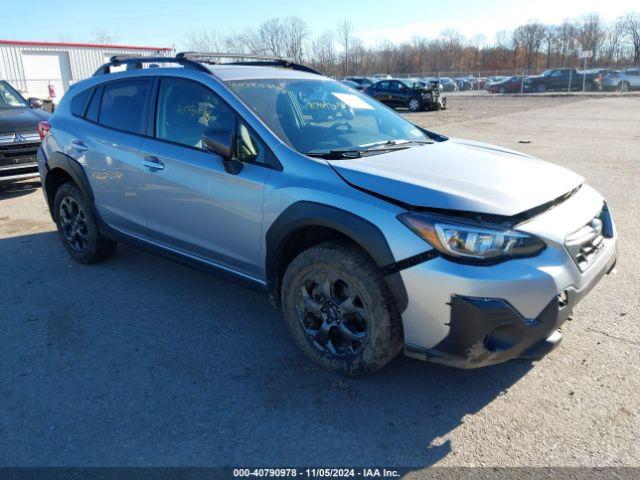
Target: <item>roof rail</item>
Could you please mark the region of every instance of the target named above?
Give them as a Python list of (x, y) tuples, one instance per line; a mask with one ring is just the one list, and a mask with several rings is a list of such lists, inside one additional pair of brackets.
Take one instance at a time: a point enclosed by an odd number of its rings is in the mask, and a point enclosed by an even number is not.
[(117, 55), (110, 57), (110, 61), (103, 65), (95, 72), (93, 76), (103, 75), (111, 73), (111, 67), (117, 67), (122, 65), (126, 65), (128, 70), (143, 69), (143, 64), (156, 63), (174, 63), (182, 65), (184, 68), (188, 68), (208, 73), (212, 73), (200, 62), (184, 58), (170, 57), (144, 57), (132, 55)]
[[(229, 53), (189, 52), (181, 52), (176, 55), (176, 59), (216, 65), (236, 65), (259, 66), (268, 66), (285, 68), (317, 74), (321, 74), (308, 66), (296, 63), (286, 58), (271, 56), (249, 54)], [(220, 63), (216, 60), (221, 59), (233, 59), (238, 61)]]

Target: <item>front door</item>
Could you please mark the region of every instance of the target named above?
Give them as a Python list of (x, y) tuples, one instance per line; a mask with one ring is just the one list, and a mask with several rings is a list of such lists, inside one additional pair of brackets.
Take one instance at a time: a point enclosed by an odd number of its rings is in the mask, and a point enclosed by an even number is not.
[[(142, 147), (142, 174), (143, 194), (148, 228), (153, 239), (163, 246), (258, 279), (263, 271), (260, 259), (263, 188), (270, 171), (262, 162), (267, 147), (238, 119), (235, 112), (208, 87), (195, 81), (180, 78), (162, 77), (158, 87), (154, 137), (145, 140)], [(222, 157), (204, 150), (202, 140), (204, 131), (211, 128), (234, 130), (238, 139), (234, 154), (243, 161), (243, 168), (238, 174), (226, 173)]]

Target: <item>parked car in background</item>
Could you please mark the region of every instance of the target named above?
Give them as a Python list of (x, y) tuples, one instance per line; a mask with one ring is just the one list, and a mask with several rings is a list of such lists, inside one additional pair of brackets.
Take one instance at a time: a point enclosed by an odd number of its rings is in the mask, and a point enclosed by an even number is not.
[(439, 90), (431, 85), (426, 85), (420, 82), (404, 79), (390, 79), (377, 82), (366, 90), (366, 93), (370, 95), (377, 100), (391, 107), (397, 108), (404, 107), (413, 112), (424, 110), (438, 110), (446, 108), (446, 98), (441, 97)]
[(363, 87), (365, 86), (354, 81), (348, 80), (342, 80), (341, 83), (351, 88), (353, 88), (357, 90), (363, 91), (365, 87)]
[(511, 76), (513, 77), (508, 77), (503, 80), (491, 83), (486, 86), (486, 91), (493, 93), (499, 93), (503, 94), (508, 93), (518, 93), (530, 90), (528, 86), (525, 82), (525, 77), (521, 76)]
[(610, 71), (607, 76), (603, 79), (602, 84), (604, 90), (626, 92), (634, 90), (640, 90), (640, 68), (634, 67), (636, 68), (630, 68), (618, 71)]
[(451, 78), (449, 77), (439, 77), (440, 84), (442, 85), (441, 91), (446, 92), (452, 92), (457, 90), (457, 85), (455, 81)]
[(344, 78), (344, 81), (350, 81), (362, 86), (363, 88), (360, 89), (364, 89), (372, 85), (376, 80), (372, 79), (368, 77), (349, 76)]
[(471, 82), (472, 88), (474, 90), (481, 90), (485, 88), (486, 83), (487, 79), (485, 78), (479, 78), (471, 77), (467, 80)]
[(590, 69), (582, 72), (588, 74), (593, 75), (593, 82), (595, 90), (603, 90), (603, 84), (604, 78), (611, 72), (615, 70), (607, 68), (597, 68), (595, 69)]
[(434, 86), (436, 88), (441, 91), (443, 90), (443, 87), (440, 81), (437, 77), (420, 77), (419, 80), (426, 85), (426, 84), (430, 84)]
[(373, 79), (376, 80), (385, 79), (389, 79), (393, 77), (389, 74), (382, 73), (378, 73), (373, 75)]
[(38, 108), (38, 103), (33, 100), (31, 104), (15, 89), (6, 81), (0, 79), (0, 184), (8, 183), (31, 178), (38, 177), (36, 153), (41, 141), (39, 130), (39, 123), (49, 118), (48, 114)]
[(458, 91), (467, 91), (472, 89), (473, 85), (471, 81), (467, 78), (458, 78), (454, 79)]
[(502, 76), (493, 76), (487, 78), (485, 84), (485, 88), (494, 83), (501, 82), (510, 77)]
[(550, 69), (545, 71), (539, 75), (529, 77), (529, 83), (532, 89), (537, 92), (542, 93), (546, 91), (556, 91), (560, 90), (569, 91), (578, 91), (583, 89), (583, 83), (586, 91), (590, 91), (594, 90), (595, 86), (594, 80), (596, 75), (592, 73), (583, 73), (571, 68), (561, 68), (559, 69)]

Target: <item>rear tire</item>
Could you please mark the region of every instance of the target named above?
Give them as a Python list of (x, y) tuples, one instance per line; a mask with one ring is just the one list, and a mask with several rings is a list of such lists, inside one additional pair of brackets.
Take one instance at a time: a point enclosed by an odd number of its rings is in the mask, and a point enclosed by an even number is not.
[(538, 93), (542, 93), (546, 92), (547, 89), (545, 84), (539, 84), (536, 89)]
[(63, 245), (71, 257), (78, 262), (84, 264), (91, 264), (101, 262), (112, 256), (117, 247), (117, 242), (107, 238), (100, 234), (97, 221), (89, 203), (76, 184), (69, 182), (60, 186), (56, 192), (54, 204), (54, 216), (59, 236)]
[(326, 242), (300, 253), (289, 265), (284, 275), (281, 292), (281, 304), (285, 321), (296, 343), (306, 356), (325, 369), (352, 376), (356, 376), (379, 370), (397, 355), (403, 345), (403, 337), (400, 315), (390, 290), (372, 260), (360, 249), (346, 242)]

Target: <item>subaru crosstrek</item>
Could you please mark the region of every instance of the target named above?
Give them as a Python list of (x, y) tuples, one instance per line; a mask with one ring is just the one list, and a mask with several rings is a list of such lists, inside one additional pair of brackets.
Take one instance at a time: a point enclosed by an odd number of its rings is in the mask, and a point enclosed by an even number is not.
[[(578, 302), (616, 264), (616, 230), (606, 201), (576, 173), (521, 153), (473, 141), (449, 138), (418, 127), (373, 99), (302, 66), (280, 59), (227, 59), (199, 54), (180, 54), (173, 58), (114, 58), (91, 77), (72, 86), (43, 130), (48, 131), (37, 157), (45, 195), (64, 247), (76, 261), (87, 264), (103, 261), (112, 254), (121, 239), (257, 286), (271, 294), (300, 350), (322, 367), (352, 375), (380, 369), (402, 349), (412, 357), (468, 369), (515, 359), (540, 357), (562, 338), (558, 330)], [(126, 70), (112, 73), (112, 67), (126, 65)]]

